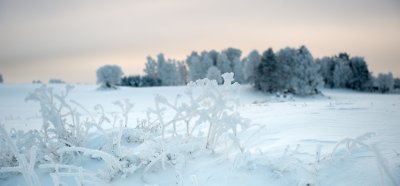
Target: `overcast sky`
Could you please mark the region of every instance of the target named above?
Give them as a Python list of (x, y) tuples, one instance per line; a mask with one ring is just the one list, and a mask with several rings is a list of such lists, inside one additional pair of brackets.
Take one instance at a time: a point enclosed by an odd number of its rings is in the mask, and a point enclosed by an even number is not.
[(288, 46), (295, 47), (306, 45), (315, 57), (328, 56), (347, 51), (352, 56), (364, 56), (370, 69), (375, 73), (392, 71), (396, 77), (400, 75), (400, 0), (233, 0), (126, 0), (114, 1), (86, 0), (47, 1), (39, 0), (0, 0), (0, 72), (6, 82), (30, 82), (35, 79), (47, 82), (49, 78), (59, 78), (69, 82), (95, 83), (95, 69), (105, 64), (117, 64), (121, 66), (125, 74), (141, 74), (147, 55), (155, 56), (161, 51), (169, 58), (183, 59), (193, 50), (219, 50), (229, 47), (241, 48), (246, 56), (253, 48), (262, 51), (272, 46), (275, 50)]

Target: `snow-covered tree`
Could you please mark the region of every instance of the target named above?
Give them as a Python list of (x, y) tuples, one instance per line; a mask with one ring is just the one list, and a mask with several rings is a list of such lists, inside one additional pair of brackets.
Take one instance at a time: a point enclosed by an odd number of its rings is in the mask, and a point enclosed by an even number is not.
[(241, 57), (242, 52), (241, 51), (240, 49), (232, 48), (228, 48), (224, 50), (223, 49), (222, 53), (225, 53), (229, 61), (233, 62), (236, 59), (240, 59)]
[(335, 58), (335, 67), (333, 73), (333, 83), (335, 88), (345, 88), (348, 83), (352, 77), (353, 76), (352, 71), (349, 64), (349, 61), (344, 58), (338, 57), (340, 58)]
[(233, 61), (233, 66), (234, 78), (236, 82), (240, 83), (240, 84), (245, 82), (245, 80), (243, 72), (244, 70), (243, 71), (244, 66), (243, 62), (238, 58), (235, 58)]
[(180, 83), (180, 78), (177, 70), (176, 63), (173, 61), (167, 61), (163, 66), (161, 70), (160, 68), (160, 78), (162, 82), (162, 85), (167, 86), (172, 86), (179, 85)]
[(208, 69), (212, 66), (213, 66), (213, 61), (211, 57), (209, 52), (205, 51), (204, 50), (201, 54), (201, 62), (200, 60), (201, 74), (202, 78), (205, 78), (207, 74)]
[(293, 65), (291, 69), (291, 74), (289, 83), (290, 85), (289, 92), (299, 95), (303, 95), (302, 96), (315, 94), (319, 92), (318, 90), (323, 84), (322, 76), (318, 73), (319, 69), (319, 65), (315, 63), (313, 58), (310, 52), (305, 46), (301, 46), (296, 52)]
[(231, 62), (228, 58), (226, 53), (223, 52), (221, 53), (217, 56), (217, 60), (216, 65), (217, 67), (221, 72), (222, 73), (232, 72), (233, 71)]
[(144, 71), (146, 75), (147, 76), (153, 78), (158, 78), (157, 67), (157, 63), (152, 57), (148, 56), (147, 59), (147, 61), (145, 65)]
[(202, 78), (201, 65), (200, 55), (196, 52), (192, 52), (190, 56), (188, 56), (186, 61), (188, 66), (188, 73), (189, 79), (190, 81), (194, 81)]
[(254, 85), (256, 89), (266, 92), (273, 92), (281, 90), (284, 88), (283, 86), (285, 83), (282, 78), (285, 77), (284, 73), (281, 77), (279, 72), (283, 69), (280, 69), (275, 53), (273, 52), (272, 48), (267, 49), (262, 55), (260, 64), (257, 67), (256, 73), (255, 76), (255, 81)]
[[(146, 62), (144, 71), (146, 75), (144, 76), (146, 81), (148, 80), (151, 82), (143, 84), (149, 85), (153, 85), (157, 86), (157, 81), (161, 80), (161, 85), (165, 86), (182, 85), (187, 84), (187, 79), (188, 73), (185, 65), (181, 62), (177, 61), (174, 59), (166, 59), (163, 53), (157, 54), (157, 60), (154, 60), (151, 56), (147, 57), (147, 62)], [(143, 80), (145, 79), (140, 79)]]
[(394, 86), (394, 81), (392, 73), (390, 73), (390, 72), (386, 74), (382, 73), (379, 74), (376, 80), (378, 82), (376, 82), (378, 86), (380, 92), (384, 93), (392, 91)]
[(188, 82), (188, 72), (186, 66), (183, 62), (178, 62), (177, 65), (178, 74), (179, 78), (179, 85), (186, 85)]
[(157, 67), (156, 66), (157, 72), (157, 74), (158, 78), (162, 80), (163, 82), (163, 80), (167, 75), (168, 77), (169, 69), (166, 69), (167, 63), (166, 59), (165, 58), (163, 53), (159, 53), (157, 56), (157, 63), (156, 61)]
[(241, 60), (241, 50), (234, 48), (228, 48), (224, 50), (223, 50), (217, 58), (216, 65), (221, 72), (221, 73), (234, 72), (235, 76), (235, 81), (240, 83), (244, 83), (243, 66), (244, 66)]
[(351, 57), (349, 65), (352, 71), (352, 76), (349, 81), (347, 85), (348, 88), (356, 90), (364, 91), (368, 89), (369, 86), (370, 88), (371, 82), (371, 77), (367, 64), (364, 59), (363, 57)]
[(207, 74), (207, 78), (211, 80), (216, 80), (218, 84), (221, 84), (222, 82), (221, 74), (220, 70), (216, 67), (214, 66), (212, 66), (208, 69)]
[(261, 61), (261, 57), (258, 51), (257, 50), (253, 50), (243, 61), (244, 61), (244, 73), (245, 81), (248, 83), (254, 83), (255, 81), (255, 77), (257, 69), (257, 67), (260, 63)]
[(120, 84), (123, 73), (122, 69), (119, 66), (115, 65), (106, 65), (101, 67), (96, 71), (97, 79), (97, 84), (100, 84), (102, 88), (117, 88), (117, 85)]
[[(207, 71), (213, 64), (214, 63), (212, 57), (209, 52), (205, 51), (203, 51), (200, 56), (197, 52), (191, 52), (193, 53), (189, 56), (188, 57), (186, 61), (188, 66), (189, 71), (188, 69), (189, 79), (191, 81), (196, 81), (196, 80), (205, 78), (207, 74)], [(215, 53), (211, 54), (214, 55), (215, 55)]]
[(165, 60), (164, 54), (160, 53), (157, 57), (157, 63), (156, 61), (157, 67), (157, 74), (159, 79), (161, 79), (162, 85), (167, 86), (171, 86), (178, 85), (182, 84), (182, 80), (179, 73), (177, 65), (178, 65), (178, 62), (172, 59)]
[(333, 58), (331, 57), (324, 57), (320, 59), (316, 59), (316, 63), (320, 65), (320, 74), (322, 75), (324, 82), (325, 87), (332, 88), (334, 87), (333, 78), (333, 73), (335, 66), (335, 62)]
[(210, 50), (208, 54), (211, 59), (213, 63), (213, 66), (216, 66), (219, 53), (220, 52), (218, 52), (215, 50)]
[(400, 89), (400, 78), (395, 78), (394, 81), (394, 89)]

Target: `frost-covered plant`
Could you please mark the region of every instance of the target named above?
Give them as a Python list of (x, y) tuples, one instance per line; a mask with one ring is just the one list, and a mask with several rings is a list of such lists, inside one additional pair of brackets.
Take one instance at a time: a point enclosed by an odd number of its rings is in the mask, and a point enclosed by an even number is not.
[[(82, 106), (77, 102), (68, 99), (68, 96), (73, 87), (69, 85), (66, 86), (65, 91), (58, 93), (54, 93), (52, 88), (43, 85), (42, 87), (38, 88), (25, 99), (28, 101), (34, 101), (40, 103), (40, 110), (43, 122), (41, 131), (40, 129), (36, 134), (41, 136), (39, 142), (41, 148), (44, 153), (49, 155), (58, 160), (59, 156), (57, 150), (64, 147), (76, 147), (85, 146), (91, 129), (95, 129), (107, 137), (104, 130), (101, 125), (109, 120), (104, 115), (104, 111), (100, 118), (97, 120)], [(85, 119), (82, 119), (82, 115), (77, 109), (81, 109), (89, 114), (89, 118)], [(96, 109), (101, 110), (101, 107)]]
[(80, 146), (83, 144), (86, 133), (88, 130), (85, 126), (81, 126), (82, 122), (79, 121), (79, 114), (68, 104), (66, 99), (70, 91), (74, 87), (70, 86), (66, 86), (65, 92), (58, 94), (54, 94), (53, 90), (43, 85), (42, 87), (38, 88), (26, 98), (26, 101), (37, 101), (40, 105), (40, 110), (43, 122), (41, 131), (43, 136), (43, 145), (45, 145), (47, 149), (52, 151), (53, 154), (56, 149), (65, 146)]
[(347, 152), (351, 153), (356, 149), (361, 147), (366, 149), (372, 152), (375, 157), (377, 162), (380, 166), (380, 167), (389, 179), (393, 184), (394, 185), (398, 185), (398, 184), (395, 178), (391, 173), (386, 163), (386, 159), (383, 157), (376, 144), (370, 144), (366, 143), (367, 140), (376, 135), (374, 134), (376, 133), (369, 132), (354, 138), (346, 138), (337, 143), (337, 144), (332, 151), (331, 155), (333, 159), (333, 156), (337, 150), (340, 146), (345, 145)]
[[(220, 137), (228, 133), (231, 139), (235, 139), (238, 131), (247, 127), (247, 120), (244, 118), (237, 112), (238, 100), (235, 96), (236, 89), (238, 84), (236, 83), (232, 84), (233, 80), (233, 73), (226, 73), (221, 76), (224, 80), (224, 84), (220, 87), (215, 80), (203, 79), (188, 84), (185, 94), (187, 99), (183, 102), (182, 96), (178, 95), (174, 102), (170, 103), (165, 97), (158, 95), (155, 100), (155, 108), (148, 110), (148, 118), (149, 122), (153, 122), (160, 123), (161, 128), (162, 138), (166, 138), (167, 134), (167, 130), (171, 131), (170, 135), (175, 136), (179, 135), (194, 136), (195, 133), (200, 134), (205, 132), (206, 138), (205, 149), (215, 150), (216, 145)], [(173, 117), (166, 117), (167, 114)]]
[[(22, 153), (21, 154), (19, 149), (6, 131), (3, 125), (0, 126), (0, 131), (1, 143), (5, 143), (9, 148), (10, 152), (7, 153), (7, 157), (12, 157), (12, 162), (9, 163), (13, 165), (2, 165), (0, 169), (0, 176), (4, 173), (14, 172), (18, 172), (22, 174), (24, 178), (27, 185), (33, 186), (37, 186), (41, 185), (40, 181), (34, 169), (35, 168), (37, 151), (37, 147), (35, 146), (34, 146), (28, 150), (30, 150), (29, 157), (26, 157), (26, 155)], [(1, 152), (2, 156), (3, 154), (4, 149), (1, 149), (2, 154)], [(0, 163), (4, 164), (3, 159)], [(14, 166), (14, 164), (18, 164), (18, 166)]]

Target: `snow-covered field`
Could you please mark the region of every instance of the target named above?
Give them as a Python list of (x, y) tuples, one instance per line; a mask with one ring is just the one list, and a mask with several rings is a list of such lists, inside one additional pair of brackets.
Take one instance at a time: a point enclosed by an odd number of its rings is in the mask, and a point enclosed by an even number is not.
[[(128, 175), (124, 178), (117, 178), (109, 182), (100, 183), (106, 185), (265, 185), (400, 185), (400, 95), (363, 93), (346, 90), (323, 90), (324, 95), (305, 98), (268, 95), (253, 91), (251, 86), (239, 86), (238, 96), (240, 100), (239, 113), (250, 120), (250, 129), (238, 135), (243, 149), (227, 148), (213, 152), (205, 150), (186, 158), (183, 165), (178, 169), (173, 166), (152, 170), (144, 177), (139, 171)], [(128, 99), (135, 105), (129, 113), (129, 127), (135, 127), (137, 120), (146, 119), (147, 108), (154, 108), (155, 95), (160, 94), (172, 101), (179, 94), (183, 94), (185, 87), (122, 88), (115, 90), (98, 90), (96, 85), (75, 85), (69, 98), (81, 104), (91, 113), (95, 113), (94, 107), (98, 104), (103, 105), (105, 113), (111, 115), (120, 109), (112, 102)], [(28, 95), (41, 85), (27, 84), (0, 84), (0, 121), (8, 131), (12, 128), (24, 130), (41, 128), (42, 122), (39, 103), (25, 100)], [(0, 185), (26, 185), (22, 175), (16, 175), (4, 180), (0, 180)], [(101, 166), (92, 159), (80, 158), (79, 165), (87, 169), (95, 170)], [(37, 168), (36, 170), (43, 185), (53, 185), (48, 171)], [(52, 85), (56, 93), (63, 90), (66, 85)], [(76, 184), (71, 177), (64, 180), (67, 184)]]

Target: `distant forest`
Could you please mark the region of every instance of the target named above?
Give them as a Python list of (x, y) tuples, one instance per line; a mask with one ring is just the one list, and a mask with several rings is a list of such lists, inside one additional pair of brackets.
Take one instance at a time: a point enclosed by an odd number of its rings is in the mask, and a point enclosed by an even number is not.
[(362, 91), (387, 93), (388, 92), (399, 92), (400, 86), (400, 79), (393, 77), (392, 73), (379, 74), (375, 77), (368, 68), (367, 63), (363, 57), (351, 56), (346, 53), (340, 53), (337, 55), (314, 59), (311, 53), (304, 45), (298, 48), (293, 48), (287, 47), (275, 52), (270, 48), (260, 54), (256, 49), (252, 51), (246, 56), (242, 57), (242, 50), (231, 47), (221, 51), (214, 50), (198, 52), (194, 51), (183, 61), (172, 59), (166, 59), (163, 53), (158, 54), (155, 59), (149, 56), (145, 65), (143, 76), (135, 75), (122, 77), (119, 86), (145, 87), (150, 86), (171, 86), (184, 85), (191, 81), (195, 81), (199, 79), (207, 78), (216, 80), (218, 83), (222, 83), (221, 74), (228, 72), (234, 72), (235, 81), (241, 84), (251, 84), (258, 90), (266, 92), (272, 92), (289, 93), (302, 96), (315, 94), (319, 93), (321, 87), (333, 88), (344, 88)]

